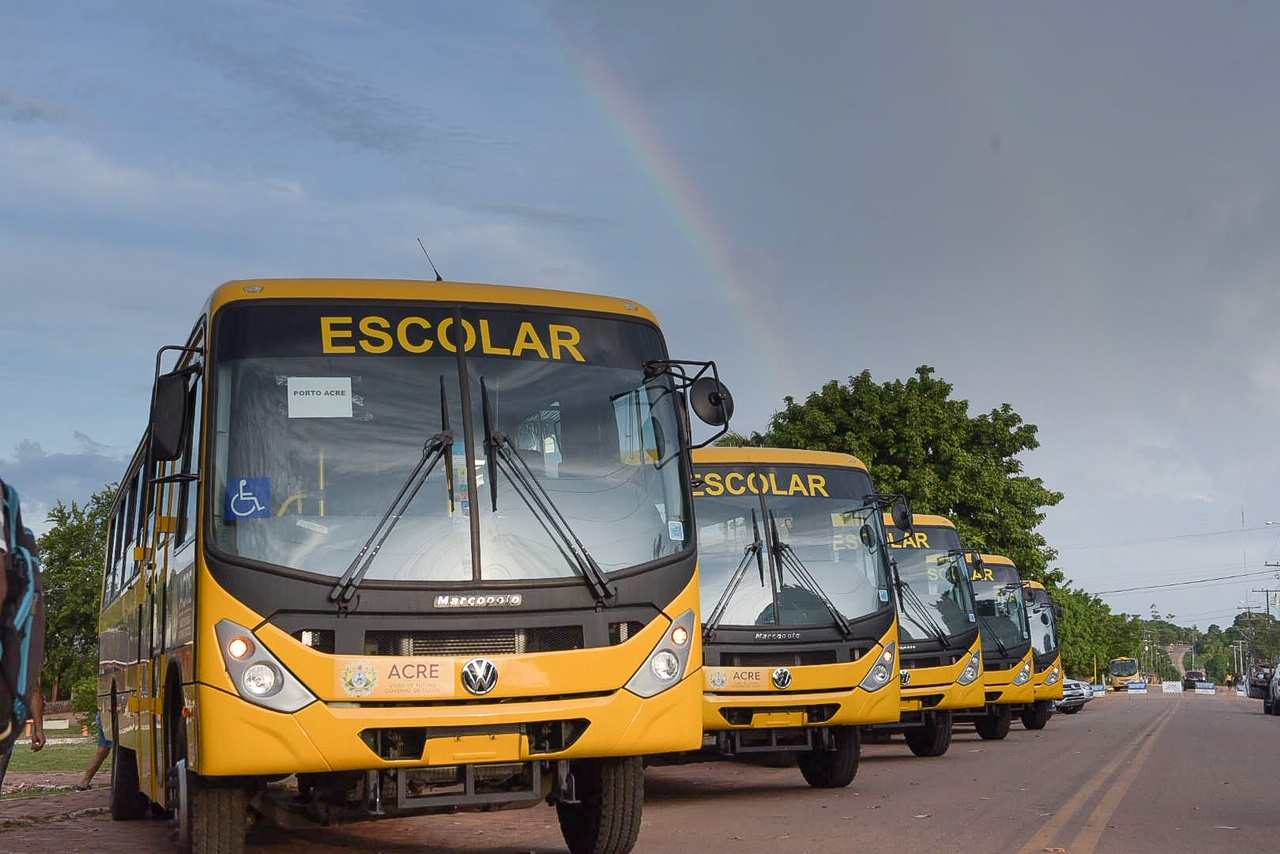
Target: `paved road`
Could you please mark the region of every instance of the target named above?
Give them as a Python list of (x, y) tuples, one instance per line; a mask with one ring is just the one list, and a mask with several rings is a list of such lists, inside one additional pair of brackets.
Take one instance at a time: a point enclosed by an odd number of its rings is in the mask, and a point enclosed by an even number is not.
[[(1016, 724), (1005, 742), (985, 742), (971, 732), (959, 732), (948, 755), (937, 759), (913, 758), (903, 744), (867, 745), (857, 778), (848, 789), (820, 791), (807, 788), (794, 768), (767, 768), (723, 763), (648, 770), (646, 815), (637, 852), (731, 851), (735, 854), (870, 851), (987, 852), (1154, 852), (1268, 850), (1280, 829), (1280, 811), (1275, 808), (1275, 781), (1280, 765), (1280, 721), (1261, 715), (1261, 703), (1232, 695), (1153, 695), (1112, 695), (1090, 703), (1080, 715), (1056, 715), (1045, 730), (1034, 734)], [(249, 850), (256, 852), (553, 852), (563, 850), (553, 810), (543, 809), (396, 820), (300, 834), (256, 830)], [(0, 830), (0, 851), (109, 853), (164, 849), (169, 836), (162, 822), (115, 823), (95, 810), (105, 804), (105, 791), (40, 799), (51, 816), (37, 824)], [(15, 806), (0, 803), (0, 823), (13, 818)], [(63, 818), (58, 809), (83, 811)]]

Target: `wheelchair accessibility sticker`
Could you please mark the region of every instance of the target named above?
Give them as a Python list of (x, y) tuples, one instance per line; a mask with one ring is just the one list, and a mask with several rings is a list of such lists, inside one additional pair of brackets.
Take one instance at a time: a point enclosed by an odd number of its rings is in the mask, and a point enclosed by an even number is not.
[(245, 519), (250, 518), (264, 518), (270, 515), (271, 478), (267, 477), (234, 478), (227, 488), (226, 514), (227, 518)]

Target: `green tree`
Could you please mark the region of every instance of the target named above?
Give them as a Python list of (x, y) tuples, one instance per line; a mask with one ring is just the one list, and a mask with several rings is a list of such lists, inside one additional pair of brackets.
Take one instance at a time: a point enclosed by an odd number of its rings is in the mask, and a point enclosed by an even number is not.
[(59, 501), (46, 517), (54, 526), (39, 540), (45, 596), (46, 622), (45, 662), (42, 676), (46, 690), (56, 699), (86, 677), (94, 677), (97, 671), (98, 618), (108, 517), (117, 487), (112, 485), (94, 494), (83, 508), (73, 501), (69, 507)]
[(985, 414), (970, 417), (967, 400), (951, 399), (952, 385), (934, 376), (934, 368), (924, 365), (909, 379), (876, 384), (867, 370), (842, 384), (833, 379), (800, 403), (788, 395), (783, 409), (774, 414), (765, 433), (752, 433), (749, 444), (837, 451), (855, 455), (865, 462), (879, 491), (906, 494), (915, 512), (945, 515), (954, 521), (966, 548), (1005, 555), (1015, 561), (1024, 577), (1056, 586), (1066, 580), (1060, 571), (1048, 569), (1057, 554), (1034, 529), (1045, 519), (1043, 509), (1060, 503), (1064, 495), (1046, 488), (1041, 479), (1025, 476), (1018, 454), (1038, 447), (1037, 427), (1026, 423), (1007, 403)]

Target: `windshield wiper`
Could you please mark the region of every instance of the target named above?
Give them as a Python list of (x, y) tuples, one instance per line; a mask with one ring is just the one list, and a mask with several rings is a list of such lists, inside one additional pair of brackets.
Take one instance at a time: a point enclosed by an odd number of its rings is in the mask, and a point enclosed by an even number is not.
[(996, 644), (1002, 656), (1008, 656), (1008, 649), (996, 633), (994, 629), (994, 623), (986, 616), (979, 614), (978, 618), (983, 628), (984, 640), (988, 631), (991, 639)]
[[(770, 510), (769, 515), (771, 542), (771, 549), (777, 557), (780, 570), (784, 566), (789, 569), (802, 586), (819, 599), (831, 614), (842, 635), (847, 638), (852, 635), (852, 628), (848, 621), (835, 607), (807, 568), (789, 545), (781, 540), (774, 511)], [(780, 612), (777, 616), (779, 625), (781, 624)]]
[(357, 554), (329, 594), (329, 600), (338, 603), (339, 607), (346, 607), (381, 548), (442, 457), (446, 458), (451, 508), (453, 501), (451, 460), (446, 452), (451, 448), (453, 437), (450, 422), (443, 374), (440, 381), (442, 424), (441, 430), (425, 442), (421, 457)]
[(900, 599), (911, 607), (899, 609), (902, 615), (908, 618), (927, 634), (932, 635), (945, 649), (948, 645), (948, 635), (939, 623), (934, 619), (933, 615), (908, 582), (904, 582), (898, 576), (897, 586)]
[(491, 467), (491, 496), (493, 511), (497, 510), (497, 480), (499, 467), (512, 482), (517, 494), (533, 514), (567, 562), (578, 569), (598, 603), (602, 604), (616, 595), (603, 571), (587, 549), (508, 435), (500, 432), (493, 426), (489, 397), (485, 381), (482, 376), (479, 381), (482, 398), (482, 415), (484, 422), (486, 455)]
[(761, 539), (758, 520), (755, 509), (751, 509), (754, 539), (752, 543), (744, 548), (744, 555), (731, 577), (729, 582), (704, 624), (703, 633), (704, 643), (711, 642), (728, 606), (729, 602), (744, 576), (751, 560), (754, 556), (759, 572), (761, 585), (764, 585), (763, 543)]

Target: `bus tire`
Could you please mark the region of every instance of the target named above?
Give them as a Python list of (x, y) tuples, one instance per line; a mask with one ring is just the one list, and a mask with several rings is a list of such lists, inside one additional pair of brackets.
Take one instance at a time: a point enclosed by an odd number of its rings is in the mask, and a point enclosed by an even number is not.
[(906, 741), (912, 753), (919, 757), (937, 757), (945, 755), (952, 741), (953, 721), (951, 712), (935, 712), (931, 721), (920, 727), (913, 727), (905, 731)]
[(639, 757), (610, 757), (597, 759), (571, 761), (577, 803), (557, 801), (556, 810), (563, 838), (571, 854), (623, 854), (632, 850), (638, 839), (642, 817), (644, 793), (643, 760)]
[(857, 774), (860, 757), (860, 733), (858, 727), (848, 726), (831, 727), (831, 735), (835, 747), (831, 750), (811, 750), (796, 754), (797, 763), (804, 778), (809, 785), (816, 788), (841, 788), (849, 785)]
[(985, 740), (1003, 740), (1008, 734), (1011, 724), (1011, 713), (1008, 706), (999, 706), (995, 712), (989, 713), (975, 722), (975, 728), (979, 736)]
[[(196, 775), (188, 774), (188, 807), (184, 816), (189, 823), (189, 848), (183, 849), (194, 854), (241, 854), (245, 851), (248, 825), (248, 800), (246, 791), (238, 786), (216, 787), (201, 783)], [(180, 809), (176, 813), (183, 815)]]
[(141, 819), (147, 812), (148, 800), (140, 790), (136, 751), (121, 747), (119, 741), (119, 729), (115, 715), (112, 714), (112, 764), (110, 782), (110, 809), (113, 820), (121, 821)]
[(1031, 707), (1022, 711), (1021, 718), (1025, 728), (1029, 730), (1043, 730), (1048, 722), (1051, 714), (1050, 703), (1046, 700), (1038, 700), (1033, 703)]

